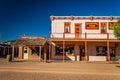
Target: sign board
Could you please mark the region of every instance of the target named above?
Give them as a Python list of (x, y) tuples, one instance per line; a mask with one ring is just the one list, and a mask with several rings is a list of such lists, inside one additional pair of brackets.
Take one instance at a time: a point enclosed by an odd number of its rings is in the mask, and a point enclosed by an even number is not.
[(85, 25), (86, 30), (87, 29), (94, 30), (98, 30), (99, 28), (99, 22), (86, 22)]

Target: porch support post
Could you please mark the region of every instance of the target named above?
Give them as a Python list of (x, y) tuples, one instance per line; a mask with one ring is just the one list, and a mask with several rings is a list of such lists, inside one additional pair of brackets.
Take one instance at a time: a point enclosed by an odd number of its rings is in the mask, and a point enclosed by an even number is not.
[(51, 49), (50, 45), (51, 47), (51, 41), (49, 44), (49, 63), (50, 61), (50, 57)]
[(6, 55), (9, 55), (9, 46), (8, 49), (8, 54)]
[(7, 47), (2, 48), (4, 49), (3, 52), (4, 57), (5, 55), (5, 48)]
[(110, 62), (110, 50), (109, 45), (109, 41), (107, 41), (107, 58), (109, 64)]
[(87, 41), (85, 41), (85, 56), (84, 60), (86, 61), (87, 60), (86, 55), (87, 57)]
[(14, 44), (12, 47), (12, 56), (11, 54), (12, 58), (12, 61), (14, 61)]
[(39, 59), (41, 63), (41, 46), (39, 46)]
[(63, 61), (64, 63), (64, 59), (65, 47), (65, 42), (63, 40)]

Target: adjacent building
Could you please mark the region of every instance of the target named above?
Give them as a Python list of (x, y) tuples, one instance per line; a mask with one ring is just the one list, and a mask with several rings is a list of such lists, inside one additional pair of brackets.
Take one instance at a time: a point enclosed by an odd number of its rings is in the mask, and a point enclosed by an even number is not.
[(58, 60), (64, 60), (83, 61), (109, 61), (113, 60), (118, 59), (120, 58), (120, 40), (116, 38), (115, 37), (113, 33), (114, 24), (115, 26), (117, 21), (120, 17), (118, 16), (50, 16), (51, 22), (51, 32), (50, 36), (51, 48), (51, 59)]
[(49, 50), (48, 49), (48, 42), (46, 41), (46, 37), (42, 36), (20, 36), (20, 38), (14, 42), (12, 44), (12, 52), (13, 50), (12, 55), (13, 57), (15, 53), (14, 51), (16, 51), (13, 49), (18, 48), (18, 59), (31, 60), (43, 60), (44, 58), (44, 54), (48, 55)]

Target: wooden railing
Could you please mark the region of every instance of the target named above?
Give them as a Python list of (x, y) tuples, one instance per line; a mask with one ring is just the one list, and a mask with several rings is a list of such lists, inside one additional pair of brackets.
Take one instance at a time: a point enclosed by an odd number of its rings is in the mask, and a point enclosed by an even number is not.
[(114, 35), (113, 33), (107, 33), (103, 34), (99, 33), (83, 33), (79, 34), (71, 33), (51, 33), (50, 36), (50, 38), (60, 38), (69, 39), (67, 38), (75, 39), (73, 38), (82, 39), (117, 39)]

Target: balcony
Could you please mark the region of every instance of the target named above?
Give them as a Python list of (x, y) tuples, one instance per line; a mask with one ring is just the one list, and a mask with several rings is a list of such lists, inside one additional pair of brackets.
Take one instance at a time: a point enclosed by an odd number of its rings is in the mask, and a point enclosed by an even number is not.
[(59, 39), (60, 41), (60, 39), (64, 40), (62, 39), (67, 40), (71, 39), (78, 40), (120, 40), (116, 38), (113, 33), (108, 33), (104, 34), (98, 33), (83, 33), (79, 34), (71, 33), (51, 33), (50, 36), (51, 41), (52, 40)]

